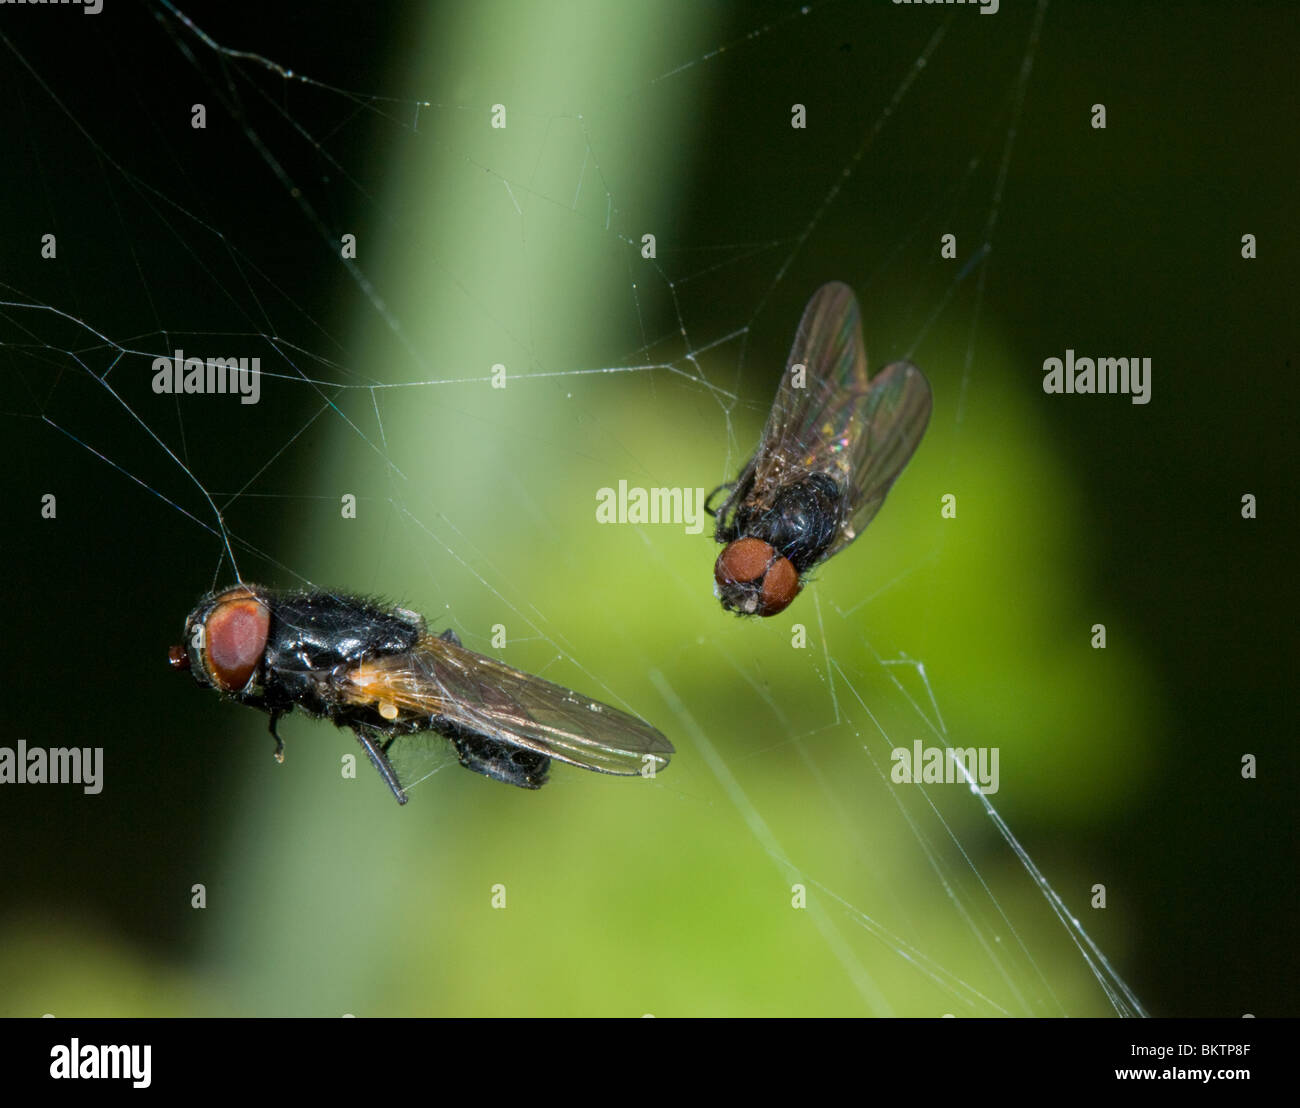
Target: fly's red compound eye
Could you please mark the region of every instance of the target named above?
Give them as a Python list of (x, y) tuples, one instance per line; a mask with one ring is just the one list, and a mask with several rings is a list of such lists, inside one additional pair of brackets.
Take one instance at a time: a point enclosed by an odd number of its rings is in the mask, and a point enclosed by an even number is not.
[(775, 550), (766, 542), (753, 538), (742, 538), (728, 544), (720, 554), (715, 564), (715, 580), (719, 586), (752, 582), (763, 576), (764, 572), (775, 556)]
[(775, 615), (788, 606), (800, 591), (799, 575), (790, 560), (778, 554), (768, 542), (746, 536), (729, 543), (720, 554), (715, 564), (715, 580), (722, 591), (726, 606), (741, 613), (762, 616)]
[(786, 608), (800, 591), (799, 577), (792, 564), (788, 559), (781, 557), (771, 564), (763, 578), (758, 611), (761, 616), (775, 615)]
[(239, 692), (247, 686), (266, 649), (269, 631), (270, 610), (246, 589), (234, 590), (218, 600), (206, 619), (204, 626), (203, 653), (206, 668), (215, 685), (228, 692)]

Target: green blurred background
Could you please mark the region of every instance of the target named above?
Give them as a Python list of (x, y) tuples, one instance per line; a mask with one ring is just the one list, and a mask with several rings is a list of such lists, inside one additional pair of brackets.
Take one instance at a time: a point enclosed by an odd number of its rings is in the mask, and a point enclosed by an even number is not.
[[(4, 11), (3, 301), (0, 312), (6, 494), (3, 664), (13, 678), (2, 742), (105, 747), (105, 791), (10, 786), (0, 791), (0, 1014), (1111, 1015), (1114, 1010), (1078, 948), (979, 803), (961, 788), (891, 785), (889, 749), (939, 739), (1000, 750), (998, 813), (1149, 1011), (1164, 1015), (1296, 1014), (1293, 640), (1281, 524), (1291, 510), (1294, 313), (1294, 17), (1265, 6), (1051, 4), (1036, 36), (1036, 6), (1004, 3), (998, 15), (869, 4), (317, 5), (240, 14), (209, 3), (184, 8), (216, 41), (310, 76), (321, 86), (213, 52), (159, 5), (103, 13)], [(276, 766), (262, 716), (221, 703), (163, 663), (198, 595), (233, 578), (205, 490), (223, 515), (245, 580), (380, 594), (457, 630), (467, 646), (643, 715), (672, 737), (678, 756), (652, 784), (559, 768), (538, 794), (509, 789), (449, 765), (396, 806), (369, 767), (341, 776), (351, 734), (294, 716), (281, 725), (288, 760)], [(724, 615), (710, 593), (715, 544), (678, 526), (596, 525), (596, 490), (617, 484), (708, 489), (733, 476), (755, 444), (804, 301), (831, 278), (858, 290), (873, 364), (909, 355), (932, 379), (936, 409), (926, 440), (878, 519), (781, 617), (755, 624)], [(148, 361), (175, 348), (263, 357), (261, 403), (152, 395)], [(1043, 395), (1040, 365), (1065, 351), (1153, 358), (1153, 400)], [(338, 261), (341, 234), (359, 236), (357, 268)], [(46, 229), (60, 237), (56, 263), (34, 256)], [(57, 522), (38, 518), (43, 492), (59, 496)], [(989, 259), (958, 278), (990, 229)], [(1240, 519), (1241, 493), (1259, 497), (1259, 519)], [(959, 259), (938, 258), (938, 236), (952, 232)], [(208, 105), (208, 129), (189, 128), (192, 103)], [(1240, 259), (1244, 232), (1259, 236), (1259, 259)], [(1242, 754), (1259, 756), (1259, 779), (1241, 780)], [(789, 127), (791, 104), (807, 105), (808, 129)], [(1107, 625), (1107, 650), (1090, 649), (1092, 624)]]

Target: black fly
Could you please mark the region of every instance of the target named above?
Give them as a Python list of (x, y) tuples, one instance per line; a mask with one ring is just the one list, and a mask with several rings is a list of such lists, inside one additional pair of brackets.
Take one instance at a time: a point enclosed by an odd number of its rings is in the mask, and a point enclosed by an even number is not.
[(186, 645), (172, 647), (168, 657), (174, 668), (190, 670), (199, 684), (212, 687), (239, 703), (268, 712), (278, 760), (284, 748), (275, 728), (279, 719), (294, 708), (352, 729), (399, 803), (406, 803), (405, 787), (388, 756), (393, 743), (420, 732), (436, 732), (453, 743), (461, 765), (496, 780), (532, 790), (546, 783), (551, 759), (603, 773), (650, 776), (667, 765), (674, 748), (657, 729), (629, 714), (465, 649), (451, 630), (432, 636), (419, 614), (321, 591), (279, 592), (244, 583), (206, 596), (186, 620)]
[[(783, 610), (801, 590), (803, 573), (848, 545), (870, 522), (921, 440), (931, 412), (931, 389), (920, 369), (904, 361), (894, 362), (869, 379), (856, 297), (848, 286), (834, 281), (817, 289), (806, 307), (759, 446), (734, 483), (715, 489), (706, 508), (716, 519), (715, 540), (726, 545), (715, 563), (716, 592), (725, 608), (743, 615), (771, 616)], [(731, 492), (720, 508), (713, 507), (713, 499), (724, 489)]]

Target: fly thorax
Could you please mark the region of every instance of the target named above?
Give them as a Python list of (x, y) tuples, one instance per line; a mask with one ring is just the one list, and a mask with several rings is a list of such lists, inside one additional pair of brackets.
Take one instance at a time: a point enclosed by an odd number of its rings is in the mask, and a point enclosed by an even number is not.
[(830, 545), (839, 530), (840, 518), (840, 495), (838, 483), (826, 474), (813, 474), (802, 481), (783, 487), (777, 494), (771, 506), (748, 530), (748, 534), (765, 541), (790, 561), (800, 573), (816, 562)]

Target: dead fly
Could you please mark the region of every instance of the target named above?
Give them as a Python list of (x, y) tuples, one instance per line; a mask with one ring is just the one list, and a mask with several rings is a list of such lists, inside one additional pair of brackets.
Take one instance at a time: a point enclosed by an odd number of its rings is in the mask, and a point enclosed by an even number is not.
[(212, 687), (240, 703), (268, 712), (278, 760), (284, 760), (276, 723), (296, 706), (309, 715), (351, 728), (400, 804), (407, 802), (404, 785), (388, 756), (391, 745), (422, 732), (434, 732), (451, 741), (463, 766), (497, 780), (533, 790), (546, 783), (551, 759), (599, 772), (630, 776), (664, 769), (674, 748), (659, 731), (636, 717), (463, 648), (452, 630), (431, 636), (418, 613), (324, 592), (278, 592), (251, 585), (238, 585), (207, 596), (186, 619), (186, 645), (170, 648), (171, 666), (190, 670), (199, 684)]
[[(734, 482), (714, 490), (705, 509), (716, 518), (715, 540), (727, 544), (715, 563), (716, 592), (725, 608), (739, 614), (770, 616), (782, 611), (802, 589), (802, 574), (848, 545), (870, 522), (919, 443), (931, 412), (931, 390), (920, 369), (904, 361), (894, 362), (869, 380), (857, 302), (850, 287), (834, 281), (819, 288), (807, 305), (757, 451)], [(713, 506), (714, 496), (725, 489), (731, 492), (719, 510)]]

